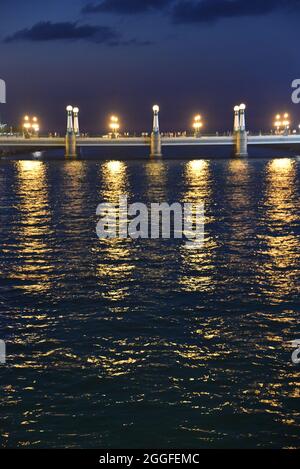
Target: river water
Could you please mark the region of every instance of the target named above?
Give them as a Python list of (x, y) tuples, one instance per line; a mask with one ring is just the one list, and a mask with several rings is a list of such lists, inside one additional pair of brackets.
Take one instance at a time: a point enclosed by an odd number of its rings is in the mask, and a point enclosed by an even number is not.
[[(147, 161), (143, 160), (62, 161), (4, 160), (0, 161), (0, 273), (0, 339), (7, 341), (7, 363), (0, 366), (0, 443), (2, 447), (153, 448), (300, 447), (300, 368), (291, 361), (291, 340), (300, 339), (299, 315), (300, 231), (300, 159), (284, 158)], [(202, 249), (187, 250), (180, 240), (98, 240), (96, 233), (96, 207), (101, 202), (115, 202), (122, 193), (132, 202), (205, 202), (205, 242)]]

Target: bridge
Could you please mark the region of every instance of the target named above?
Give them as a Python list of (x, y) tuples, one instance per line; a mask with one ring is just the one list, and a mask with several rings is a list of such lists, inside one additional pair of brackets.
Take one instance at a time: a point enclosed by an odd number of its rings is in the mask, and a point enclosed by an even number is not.
[(300, 134), (287, 134), (251, 135), (246, 131), (245, 105), (234, 107), (234, 127), (232, 135), (225, 136), (220, 135), (210, 136), (165, 136), (160, 133), (159, 122), (159, 106), (153, 106), (153, 128), (151, 136), (147, 137), (118, 137), (113, 138), (105, 137), (84, 137), (80, 136), (79, 127), (78, 109), (71, 106), (67, 106), (67, 130), (65, 138), (47, 137), (30, 137), (30, 138), (10, 136), (4, 136), (0, 137), (0, 149), (6, 149), (17, 148), (26, 150), (60, 148), (64, 148), (66, 157), (76, 157), (78, 148), (85, 147), (149, 147), (151, 157), (161, 157), (163, 147), (186, 146), (200, 147), (203, 146), (226, 146), (231, 147), (236, 156), (248, 156), (248, 146), (268, 146), (294, 148), (300, 147)]

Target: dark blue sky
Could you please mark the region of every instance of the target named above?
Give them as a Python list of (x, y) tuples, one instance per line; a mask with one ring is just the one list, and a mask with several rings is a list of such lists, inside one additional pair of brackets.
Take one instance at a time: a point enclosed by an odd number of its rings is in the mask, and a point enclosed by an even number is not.
[(292, 113), (295, 123), (300, 123), (300, 108), (291, 103), (291, 81), (300, 77), (299, 38), (300, 0), (97, 0), (93, 1), (83, 0), (1, 0), (0, 29), (1, 33), (0, 54), (1, 59), (0, 78), (7, 80), (8, 104), (1, 111), (10, 122), (19, 122), (23, 114), (31, 112), (41, 116), (43, 129), (63, 129), (65, 120), (64, 107), (70, 103), (81, 108), (81, 129), (88, 131), (96, 131), (104, 128), (110, 112), (119, 113), (127, 129), (148, 130), (151, 126), (151, 106), (155, 101), (161, 105), (161, 125), (163, 130), (188, 128), (194, 112), (201, 112), (207, 122), (207, 132), (232, 127), (232, 106), (244, 100), (248, 106), (248, 127), (254, 129), (270, 127), (274, 113), (287, 110)]

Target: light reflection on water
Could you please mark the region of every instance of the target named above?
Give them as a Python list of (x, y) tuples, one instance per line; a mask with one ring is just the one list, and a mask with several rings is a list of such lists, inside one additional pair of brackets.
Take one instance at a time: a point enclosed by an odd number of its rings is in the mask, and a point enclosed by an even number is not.
[(267, 287), (264, 292), (275, 302), (280, 301), (291, 292), (299, 295), (300, 291), (299, 286), (299, 274), (298, 270), (300, 262), (299, 252), (300, 238), (300, 234), (296, 232), (295, 228), (299, 227), (299, 211), (294, 210), (299, 202), (299, 194), (297, 190), (297, 174), (296, 161), (286, 158), (270, 161), (267, 166), (265, 198), (265, 213), (268, 229), (264, 237), (263, 241), (266, 246), (266, 253), (268, 257), (268, 261), (264, 264), (264, 273), (267, 278)]
[(18, 280), (23, 283), (18, 287), (32, 293), (38, 292), (43, 293), (51, 289), (51, 279), (54, 268), (49, 262), (49, 247), (47, 243), (47, 236), (51, 235), (50, 221), (51, 213), (48, 197), (48, 191), (47, 168), (43, 163), (35, 161), (25, 161), (17, 161), (15, 165), (16, 174), (15, 189), (17, 209), (19, 220), (17, 234), (17, 244), (13, 253), (18, 255), (16, 262), (11, 263), (11, 278), (18, 282)]
[[(8, 365), (1, 369), (1, 413), (3, 417), (0, 433), (1, 446), (112, 447), (299, 447), (299, 406), (300, 372), (291, 362), (288, 341), (297, 338), (299, 319), (299, 223), (300, 219), (299, 186), (299, 161), (287, 158), (264, 160), (121, 161), (84, 161), (48, 162), (34, 161), (0, 162), (1, 242), (0, 268), (2, 283), (0, 290), (0, 314), (1, 337), (8, 341)], [(117, 203), (120, 195), (127, 195), (128, 200), (148, 203), (158, 201), (205, 202), (205, 244), (203, 249), (186, 250), (179, 240), (98, 240), (96, 233), (96, 206), (103, 201)]]
[[(212, 291), (214, 288), (213, 276), (214, 270), (213, 259), (217, 245), (216, 241), (206, 229), (205, 232), (205, 241), (202, 249), (190, 250), (181, 247), (182, 269), (182, 275), (179, 280), (181, 286), (185, 291), (198, 292)], [(205, 209), (205, 227), (207, 228), (213, 221), (210, 206), (212, 199), (212, 183), (210, 169), (210, 162), (203, 160), (193, 160), (186, 163), (184, 177), (185, 182), (182, 200), (185, 203), (191, 203), (195, 205), (200, 203), (204, 203)]]
[[(130, 290), (133, 286), (132, 277), (135, 266), (132, 262), (131, 249), (131, 244), (129, 240), (112, 239), (100, 240), (97, 250), (97, 258), (99, 262), (97, 269), (98, 282), (104, 298), (113, 301), (121, 301), (130, 295)], [(120, 197), (125, 196), (129, 197), (128, 182), (128, 173), (126, 163), (119, 161), (109, 161), (102, 164), (99, 169), (101, 179), (100, 200), (106, 202), (118, 205)], [(121, 210), (119, 219), (120, 223), (128, 216)]]

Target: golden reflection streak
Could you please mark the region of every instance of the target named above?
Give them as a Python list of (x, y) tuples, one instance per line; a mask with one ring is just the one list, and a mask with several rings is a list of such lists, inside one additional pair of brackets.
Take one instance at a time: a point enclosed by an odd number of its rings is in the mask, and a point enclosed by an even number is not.
[[(61, 210), (63, 223), (58, 229), (56, 236), (60, 236), (70, 238), (72, 243), (72, 249), (65, 249), (61, 254), (63, 261), (63, 268), (59, 270), (60, 281), (69, 282), (69, 278), (79, 272), (84, 272), (83, 264), (92, 265), (93, 261), (91, 253), (85, 249), (84, 240), (89, 238), (91, 234), (91, 228), (85, 215), (91, 207), (86, 208), (89, 203), (90, 184), (88, 175), (89, 163), (85, 161), (72, 160), (70, 159), (59, 165), (59, 180), (63, 181), (59, 194), (59, 209)], [(67, 294), (73, 297), (74, 293), (71, 288), (67, 288)], [(83, 290), (77, 289), (77, 296), (85, 294)], [(60, 183), (56, 180), (55, 185)], [(83, 257), (83, 250), (85, 254)]]
[(225, 202), (226, 206), (230, 211), (230, 218), (229, 237), (226, 241), (229, 254), (228, 262), (231, 266), (238, 265), (239, 272), (244, 267), (249, 268), (249, 245), (255, 241), (254, 235), (255, 213), (251, 205), (252, 195), (249, 191), (250, 173), (249, 161), (241, 159), (233, 159), (228, 162), (227, 171), (226, 183)]
[[(132, 277), (134, 269), (134, 265), (132, 261), (130, 246), (132, 241), (128, 239), (121, 239), (116, 238), (112, 239), (99, 239), (98, 252), (99, 261), (97, 269), (98, 282), (101, 288), (101, 295), (105, 298), (114, 302), (123, 300), (131, 294), (132, 282)], [(120, 196), (129, 196), (128, 185), (127, 164), (122, 161), (109, 161), (101, 164), (101, 175), (102, 183), (100, 195), (101, 202), (106, 202), (118, 204)], [(125, 216), (127, 215), (121, 213), (119, 217)]]
[(292, 232), (291, 224), (298, 221), (299, 217), (299, 204), (296, 191), (297, 184), (296, 169), (296, 160), (287, 158), (273, 160), (268, 163), (266, 177), (265, 210), (265, 215), (269, 233), (265, 235), (263, 240), (267, 246), (269, 259), (264, 265), (263, 275), (267, 278), (268, 286), (263, 292), (275, 302), (281, 302), (285, 296), (292, 292), (299, 293), (299, 279), (297, 273), (299, 265), (299, 237)]
[(182, 263), (181, 270), (182, 272), (179, 278), (179, 284), (182, 290), (189, 292), (205, 292), (214, 290), (213, 274), (214, 270), (213, 255), (216, 248), (216, 243), (212, 237), (207, 231), (207, 226), (212, 220), (208, 212), (208, 208), (212, 201), (212, 192), (210, 163), (205, 160), (193, 160), (185, 163), (184, 176), (186, 191), (183, 196), (183, 202), (196, 204), (205, 203), (205, 245), (200, 249), (187, 249), (182, 246), (181, 251)]
[(161, 202), (166, 202), (167, 197), (166, 193), (167, 175), (167, 166), (165, 162), (158, 160), (151, 160), (146, 162), (145, 166), (145, 170), (147, 183), (147, 195), (149, 203), (154, 202), (158, 203)]
[(103, 181), (103, 184), (101, 190), (101, 197), (105, 202), (116, 203), (119, 201), (119, 197), (123, 195), (128, 195), (128, 187), (127, 166), (125, 162), (121, 161), (116, 161), (112, 160), (104, 163), (101, 165), (101, 169)]
[[(97, 368), (102, 368), (109, 376), (114, 377), (119, 376), (126, 375), (133, 371), (135, 365), (141, 362), (140, 355), (139, 353), (132, 350), (117, 353), (115, 349), (109, 352), (115, 352), (115, 356), (106, 357), (101, 355), (101, 358), (93, 357), (89, 357), (87, 360), (88, 364), (93, 366)], [(128, 357), (127, 359), (126, 354), (134, 355), (135, 354), (137, 358)], [(120, 357), (118, 360), (118, 356)]]
[(17, 194), (19, 201), (17, 207), (20, 213), (21, 221), (19, 232), (19, 242), (17, 248), (20, 258), (17, 262), (17, 264), (12, 266), (10, 275), (15, 279), (23, 280), (25, 283), (19, 285), (19, 288), (31, 292), (37, 292), (42, 293), (51, 289), (52, 284), (51, 275), (54, 271), (54, 267), (50, 262), (49, 254), (51, 253), (51, 249), (47, 242), (47, 238), (51, 235), (50, 226), (50, 210), (48, 198), (48, 187), (46, 166), (43, 162), (27, 160), (21, 160), (16, 163), (17, 179)]
[[(84, 200), (84, 196), (87, 172), (87, 163), (82, 161), (69, 160), (64, 163), (61, 167), (63, 173), (62, 175), (64, 183), (64, 197), (62, 201), (62, 209), (69, 212), (71, 214), (80, 215), (82, 212)], [(74, 223), (75, 228), (76, 223)]]

